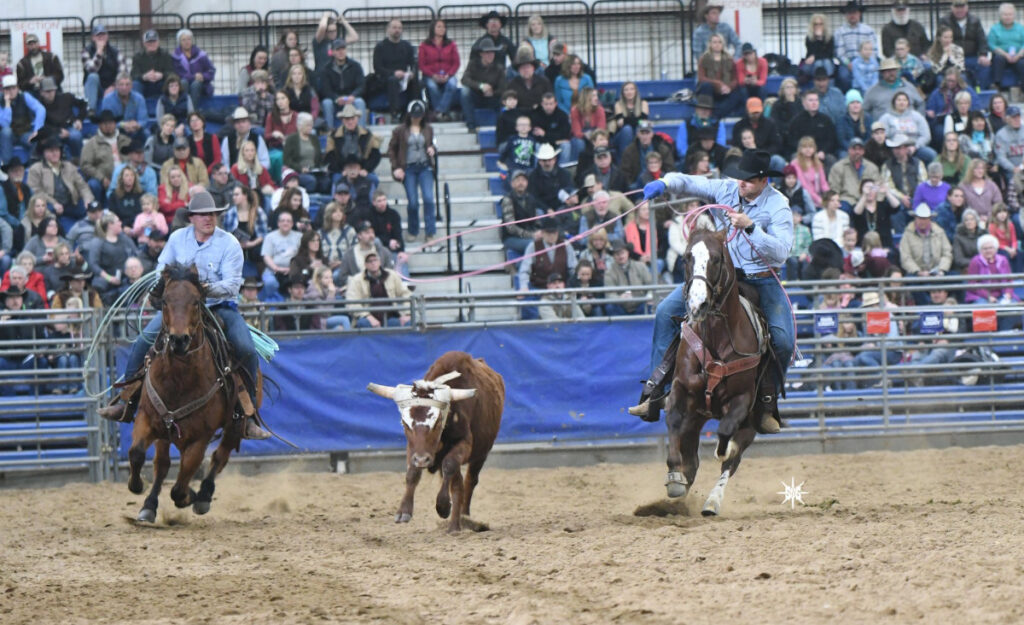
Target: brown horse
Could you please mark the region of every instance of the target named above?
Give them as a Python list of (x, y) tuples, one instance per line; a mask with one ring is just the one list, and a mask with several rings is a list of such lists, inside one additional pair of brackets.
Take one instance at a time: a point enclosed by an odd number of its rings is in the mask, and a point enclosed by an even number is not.
[[(718, 232), (709, 216), (702, 214), (691, 233), (684, 259), (687, 279), (683, 292), (688, 314), (681, 326), (682, 339), (677, 350), (674, 378), (666, 405), (666, 421), (669, 433), (667, 492), (669, 497), (684, 497), (693, 483), (699, 464), (698, 449), (702, 428), (709, 419), (718, 418), (718, 442), (715, 455), (721, 462), (721, 474), (702, 511), (705, 516), (718, 515), (728, 478), (735, 473), (744, 451), (754, 440), (764, 405), (757, 396), (768, 367), (767, 330), (758, 312), (753, 323), (740, 300), (740, 284), (728, 250), (724, 232)], [(754, 289), (743, 295), (752, 301), (752, 310), (757, 310), (757, 295)]]
[[(176, 507), (183, 508), (192, 505), (194, 513), (203, 514), (209, 511), (217, 476), (227, 463), (232, 450), (238, 448), (244, 426), (244, 419), (233, 419), (235, 407), (235, 390), (240, 382), (236, 374), (225, 375), (229, 350), (213, 316), (205, 308), (205, 290), (199, 279), (195, 266), (168, 265), (160, 278), (164, 281), (162, 301), (157, 303), (162, 313), (162, 328), (148, 357), (150, 361), (133, 430), (133, 443), (129, 451), (131, 472), (128, 487), (131, 492), (140, 495), (145, 487), (140, 474), (148, 447), (156, 442), (153, 485), (138, 516), (138, 521), (155, 522), (159, 494), (170, 465), (170, 446), (173, 442), (181, 456), (178, 478), (170, 493)], [(220, 444), (213, 454), (209, 471), (196, 494), (188, 484), (200, 467), (206, 450), (215, 433), (222, 428), (223, 433)], [(255, 403), (258, 408), (262, 398), (261, 380), (257, 380)]]

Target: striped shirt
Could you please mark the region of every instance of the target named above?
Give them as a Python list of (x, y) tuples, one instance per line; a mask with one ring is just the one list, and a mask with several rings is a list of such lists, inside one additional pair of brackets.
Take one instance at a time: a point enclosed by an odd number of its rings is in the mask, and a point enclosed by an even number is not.
[(880, 52), (879, 43), (877, 34), (873, 28), (861, 22), (855, 26), (851, 26), (847, 23), (837, 29), (834, 35), (836, 57), (846, 64), (850, 63), (858, 55), (860, 45), (865, 41), (872, 41), (876, 55)]

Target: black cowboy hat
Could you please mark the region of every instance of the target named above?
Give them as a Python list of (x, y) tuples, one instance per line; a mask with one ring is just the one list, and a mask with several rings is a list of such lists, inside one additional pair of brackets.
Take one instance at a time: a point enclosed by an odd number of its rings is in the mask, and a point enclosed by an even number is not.
[(94, 274), (92, 272), (86, 271), (79, 267), (77, 268), (73, 267), (61, 273), (59, 277), (61, 281), (80, 280), (91, 280)]
[(475, 50), (480, 53), (489, 52), (497, 53), (503, 51), (504, 46), (496, 45), (490, 37), (484, 37), (480, 43), (476, 46)]
[(94, 123), (98, 124), (106, 122), (116, 122), (117, 118), (112, 111), (108, 109), (104, 109), (93, 115), (91, 119)]
[(259, 278), (254, 276), (250, 276), (245, 278), (240, 288), (242, 289), (249, 288), (263, 289), (264, 283)]
[(123, 155), (129, 155), (136, 152), (145, 152), (145, 145), (144, 141), (137, 137), (133, 137), (129, 143), (121, 147), (119, 151)]
[(507, 24), (507, 17), (492, 9), (491, 11), (479, 18), (478, 23), (481, 28), (485, 28), (490, 19), (498, 19), (503, 27)]
[(304, 288), (308, 288), (311, 278), (309, 269), (295, 270), (290, 272), (279, 281), (279, 293), (286, 295), (291, 286), (301, 284)]
[(6, 290), (0, 291), (0, 301), (6, 302), (7, 296), (19, 296), (24, 297), (27, 291), (26, 287), (20, 287), (10, 284)]
[(59, 138), (51, 135), (41, 139), (37, 142), (36, 153), (42, 155), (47, 149), (63, 149), (63, 144)]
[(844, 6), (840, 7), (840, 12), (844, 14), (855, 11), (864, 12), (865, 8), (863, 4), (858, 0), (848, 0)]
[(740, 180), (746, 180), (769, 176), (782, 176), (781, 172), (772, 170), (770, 164), (771, 158), (771, 154), (764, 150), (749, 150), (742, 155), (738, 162), (729, 165), (725, 167), (724, 174), (728, 177)]
[(19, 166), (25, 168), (25, 163), (21, 160), (19, 156), (15, 155), (8, 161), (1, 166), (0, 167), (7, 174), (11, 168)]
[(613, 254), (621, 250), (627, 250), (631, 254), (634, 252), (632, 244), (623, 240), (619, 239), (614, 239), (611, 244), (611, 250), (612, 254)]

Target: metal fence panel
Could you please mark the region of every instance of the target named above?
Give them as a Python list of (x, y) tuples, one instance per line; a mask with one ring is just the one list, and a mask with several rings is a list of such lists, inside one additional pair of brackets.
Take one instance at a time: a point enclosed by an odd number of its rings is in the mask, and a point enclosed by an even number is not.
[(528, 34), (528, 21), (531, 16), (536, 14), (541, 16), (550, 34), (557, 40), (567, 45), (569, 53), (578, 55), (589, 64), (593, 64), (593, 45), (590, 10), (586, 3), (578, 0), (566, 0), (547, 2), (525, 2), (516, 6), (515, 17), (517, 41), (525, 41)]
[(464, 71), (468, 65), (472, 45), (486, 32), (478, 23), (480, 18), (493, 10), (506, 17), (508, 21), (502, 32), (512, 40), (516, 41), (513, 29), (514, 22), (513, 15), (513, 10), (508, 4), (487, 4), (473, 5), (462, 4), (441, 6), (438, 12), (438, 18), (443, 19), (447, 28), (448, 37), (457, 43), (460, 56), (460, 71)]
[(214, 93), (219, 94), (231, 94), (237, 92), (237, 77), (239, 69), (247, 64), (251, 52), (256, 46), (264, 43), (263, 22), (259, 13), (250, 11), (236, 12), (225, 11), (197, 13), (189, 15), (185, 24), (195, 34), (196, 40), (204, 42), (202, 48), (212, 60), (217, 70), (214, 82)]
[[(60, 17), (30, 17), (14, 19), (10, 18), (0, 18), (0, 40), (6, 39), (10, 41), (11, 33), (11, 22), (36, 21), (57, 21), (61, 24), (63, 43), (63, 53), (60, 58), (64, 73), (64, 79), (62, 89), (80, 96), (84, 96), (84, 72), (81, 60), (81, 53), (90, 38), (85, 22), (80, 17), (72, 16)], [(16, 42), (11, 41), (12, 49)]]
[(598, 0), (592, 4), (593, 36), (595, 52), (594, 64), (602, 81), (681, 79), (687, 67), (684, 40), (684, 9), (680, 0)]
[[(109, 32), (109, 43), (117, 48), (124, 55), (129, 71), (134, 54), (143, 50), (142, 35), (149, 28), (157, 29), (161, 38), (161, 47), (171, 53), (176, 47), (176, 33), (185, 26), (185, 21), (182, 16), (174, 13), (155, 13), (146, 15), (134, 14), (98, 15), (90, 21), (90, 30), (98, 23), (104, 24)], [(204, 50), (207, 42), (196, 38), (195, 45)]]

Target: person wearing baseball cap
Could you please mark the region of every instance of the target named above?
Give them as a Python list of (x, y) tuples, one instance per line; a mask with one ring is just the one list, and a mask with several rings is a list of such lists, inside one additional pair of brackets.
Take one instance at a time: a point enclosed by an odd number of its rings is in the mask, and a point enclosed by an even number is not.
[(46, 110), (46, 118), (42, 133), (59, 136), (69, 148), (73, 158), (78, 158), (81, 153), (83, 144), (82, 129), (83, 121), (86, 115), (88, 106), (85, 101), (67, 92), (59, 92), (57, 83), (52, 77), (46, 76), (39, 83), (38, 98)]
[(838, 193), (843, 210), (849, 213), (860, 197), (860, 184), (863, 179), (881, 180), (880, 169), (876, 164), (865, 158), (866, 143), (860, 136), (854, 136), (847, 140), (847, 156), (837, 161), (830, 171), (828, 177), (829, 187)]
[(19, 61), (16, 67), (16, 74), (19, 87), (22, 91), (37, 94), (40, 90), (42, 81), (45, 77), (52, 79), (58, 89), (64, 80), (64, 72), (59, 57), (47, 50), (41, 48), (38, 34), (30, 33), (24, 38), (25, 48), (25, 54)]
[[(218, 226), (218, 216), (228, 207), (216, 205), (212, 196), (206, 191), (198, 191), (192, 195), (187, 210), (190, 226), (173, 231), (160, 255), (155, 272), (162, 272), (167, 265), (176, 264), (195, 267), (206, 292), (206, 307), (221, 319), (225, 335), (247, 374), (242, 376), (245, 388), (239, 390), (239, 406), (251, 406), (256, 395), (253, 383), (258, 377), (258, 362), (255, 348), (248, 326), (238, 311), (235, 303), (242, 283), (243, 252), (238, 240)], [(114, 402), (98, 411), (100, 417), (123, 422), (133, 422), (143, 381), (139, 375), (147, 352), (162, 329), (162, 311), (158, 311), (133, 344), (126, 365), (124, 378), (127, 383)], [(249, 417), (246, 424), (244, 436), (251, 439), (264, 439), (270, 436)], [(159, 301), (163, 294), (163, 280), (154, 287), (151, 298)]]
[(105, 25), (97, 21), (93, 26), (91, 32), (91, 40), (82, 55), (85, 76), (84, 81), (85, 98), (88, 103), (90, 111), (94, 112), (99, 110), (102, 97), (109, 88), (113, 86), (119, 73), (126, 70), (127, 60), (117, 48), (109, 43), (109, 34)]
[(367, 107), (363, 97), (365, 89), (365, 77), (363, 68), (357, 61), (348, 58), (347, 39), (338, 36), (330, 44), (330, 61), (319, 71), (320, 81), (320, 99), (325, 118), (333, 129), (338, 124), (336, 111), (346, 112), (349, 107), (353, 107), (357, 112), (361, 124), (365, 126), (367, 117)]
[(1017, 105), (1007, 107), (1005, 117), (1005, 125), (996, 132), (993, 142), (995, 146), (996, 162), (1007, 180), (1012, 180), (1015, 174), (1024, 170), (1024, 161), (1021, 156), (1024, 152), (1024, 130), (1022, 126), (1021, 110)]
[(140, 93), (145, 97), (159, 97), (162, 93), (165, 78), (170, 74), (175, 72), (173, 58), (160, 44), (159, 32), (154, 29), (149, 29), (142, 36), (143, 49), (133, 56), (131, 68), (131, 76), (133, 83), (133, 90)]
[[(768, 151), (774, 155), (782, 152), (782, 140), (775, 121), (763, 115), (764, 108), (762, 100), (757, 97), (751, 97), (746, 100), (746, 115), (737, 122), (733, 128), (731, 145), (742, 147), (742, 136), (744, 131), (748, 129), (753, 132), (756, 147)], [(774, 164), (775, 169), (780, 169), (785, 164), (783, 159), (779, 156), (779, 161)]]
[[(794, 240), (793, 212), (786, 197), (770, 185), (770, 177), (782, 175), (771, 168), (771, 154), (763, 150), (748, 150), (737, 161), (725, 166), (723, 179), (713, 180), (673, 172), (644, 186), (643, 198), (646, 202), (657, 198), (667, 191), (673, 195), (698, 196), (710, 199), (714, 203), (736, 208), (727, 211), (712, 209), (709, 213), (716, 228), (730, 235), (726, 243), (733, 263), (739, 271), (736, 278), (757, 289), (770, 333), (776, 361), (773, 374), (757, 392), (759, 399), (766, 395), (774, 402), (783, 385), (795, 346), (795, 329), (791, 307), (783, 286), (773, 275), (788, 259)], [(680, 327), (672, 318), (686, 316), (688, 304), (684, 302), (682, 284), (658, 304), (656, 311), (650, 373), (638, 404), (629, 408), (629, 413), (649, 421), (658, 419), (667, 393), (665, 387), (671, 380), (675, 353), (666, 354)], [(755, 425), (760, 432), (778, 432), (781, 426), (775, 410), (766, 410), (761, 422)], [(704, 306), (708, 303), (695, 300), (690, 304)]]
[(3, 104), (0, 110), (0, 126), (3, 130), (0, 134), (0, 161), (5, 163), (11, 159), (14, 147), (19, 146), (30, 149), (39, 132), (45, 124), (46, 111), (42, 103), (32, 94), (20, 90), (17, 78), (11, 73), (0, 79), (3, 93)]

